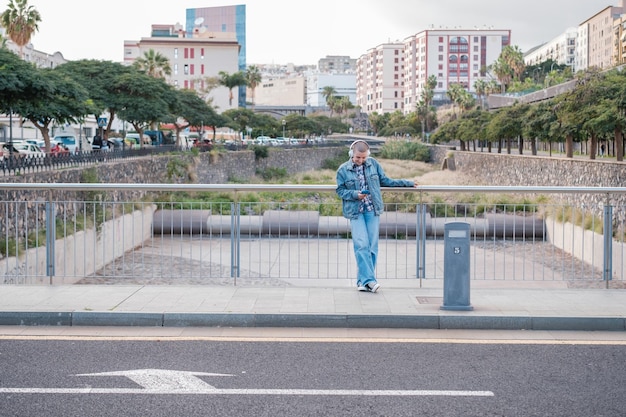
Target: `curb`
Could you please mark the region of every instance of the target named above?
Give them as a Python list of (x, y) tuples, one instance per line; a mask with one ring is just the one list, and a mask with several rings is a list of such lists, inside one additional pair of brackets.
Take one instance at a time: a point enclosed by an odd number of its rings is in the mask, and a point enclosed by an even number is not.
[(120, 326), (143, 327), (280, 327), (325, 328), (369, 328), (479, 330), (557, 330), (584, 331), (626, 331), (626, 318), (614, 317), (544, 317), (510, 316), (414, 315), (367, 315), (335, 314), (324, 315), (314, 314), (258, 314), (184, 313), (137, 313), (115, 312), (0, 312), (0, 325), (35, 326)]

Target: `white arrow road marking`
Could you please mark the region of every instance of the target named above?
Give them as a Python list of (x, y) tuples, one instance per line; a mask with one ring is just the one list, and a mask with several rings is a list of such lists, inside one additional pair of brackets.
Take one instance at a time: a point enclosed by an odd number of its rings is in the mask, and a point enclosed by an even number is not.
[(234, 376), (229, 374), (178, 371), (154, 369), (144, 369), (142, 370), (123, 371), (85, 374), (79, 374), (75, 376), (124, 376), (130, 379), (147, 390), (162, 391), (205, 391), (208, 389), (214, 389), (214, 387), (195, 376)]
[(133, 388), (0, 388), (0, 393), (45, 394), (127, 394), (170, 395), (174, 394), (195, 395), (295, 395), (320, 396), (465, 396), (479, 397), (495, 396), (492, 391), (439, 390), (332, 390), (310, 389), (218, 389), (196, 377), (199, 376), (235, 376), (227, 374), (152, 369), (121, 371), (86, 374), (79, 374), (75, 376), (123, 376), (130, 379), (142, 387), (141, 389)]

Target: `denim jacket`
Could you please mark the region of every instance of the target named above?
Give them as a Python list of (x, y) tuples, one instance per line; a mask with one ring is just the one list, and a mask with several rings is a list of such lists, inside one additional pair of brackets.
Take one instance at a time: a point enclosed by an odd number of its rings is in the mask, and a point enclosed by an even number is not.
[[(337, 184), (336, 193), (342, 200), (342, 206), (343, 216), (348, 219), (356, 219), (359, 214), (359, 209), (360, 201), (358, 197), (360, 190), (359, 182), (354, 165), (351, 159), (338, 168), (336, 176)], [(384, 207), (381, 190), (381, 187), (414, 187), (414, 182), (410, 180), (400, 179), (391, 179), (386, 176), (382, 167), (376, 159), (369, 157), (365, 161), (365, 175), (374, 208), (375, 214), (380, 215), (383, 211)]]

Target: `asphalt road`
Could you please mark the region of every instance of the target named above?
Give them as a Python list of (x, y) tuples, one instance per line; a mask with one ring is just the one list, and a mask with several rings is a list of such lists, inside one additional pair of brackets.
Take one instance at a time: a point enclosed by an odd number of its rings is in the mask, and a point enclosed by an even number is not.
[(494, 342), (354, 340), (347, 341), (213, 340), (173, 340), (163, 339), (131, 340), (70, 338), (66, 340), (35, 338), (22, 340), (0, 339), (0, 416), (11, 416), (267, 416), (623, 416), (626, 405), (624, 386), (626, 344), (619, 344)]

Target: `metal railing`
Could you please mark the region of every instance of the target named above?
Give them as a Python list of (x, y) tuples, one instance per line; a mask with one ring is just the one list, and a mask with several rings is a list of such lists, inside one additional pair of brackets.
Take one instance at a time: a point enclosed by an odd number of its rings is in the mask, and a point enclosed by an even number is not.
[[(0, 201), (0, 284), (145, 284), (262, 283), (268, 285), (285, 285), (291, 280), (355, 279), (356, 271), (348, 220), (341, 217), (341, 203), (338, 198), (321, 200), (318, 196), (335, 193), (333, 185), (153, 184), (0, 184), (2, 195), (17, 191), (28, 194), (29, 198)], [(624, 223), (613, 214), (625, 210), (613, 203), (626, 192), (626, 188), (437, 186), (422, 186), (417, 188), (385, 188), (384, 193), (413, 194), (410, 202), (387, 202), (381, 225), (377, 275), (379, 279), (434, 280), (443, 279), (444, 223), (452, 221), (468, 222), (471, 230), (471, 279), (476, 281), (527, 282), (539, 283), (560, 282), (608, 287), (609, 281), (625, 282)], [(600, 194), (603, 202), (597, 208), (550, 202), (502, 203), (466, 203), (448, 200), (457, 193), (476, 194), (526, 195)], [(181, 201), (174, 198), (180, 193), (215, 192), (216, 196), (229, 192), (232, 201), (223, 202)], [(280, 192), (280, 201), (260, 202), (250, 196), (258, 192)], [(141, 200), (125, 201), (118, 196), (125, 192), (146, 194)], [(67, 199), (68, 193), (85, 194), (84, 198)]]
[(124, 159), (133, 159), (153, 154), (160, 154), (180, 150), (176, 146), (170, 145), (165, 145), (161, 146), (146, 146), (145, 148), (137, 149), (128, 148), (122, 149), (110, 149), (98, 151), (81, 151), (74, 153), (52, 154), (42, 154), (42, 157), (10, 153), (5, 150), (3, 155), (0, 148), (0, 176), (13, 176), (46, 171), (54, 169), (66, 169), (72, 167), (88, 166), (103, 162)]

